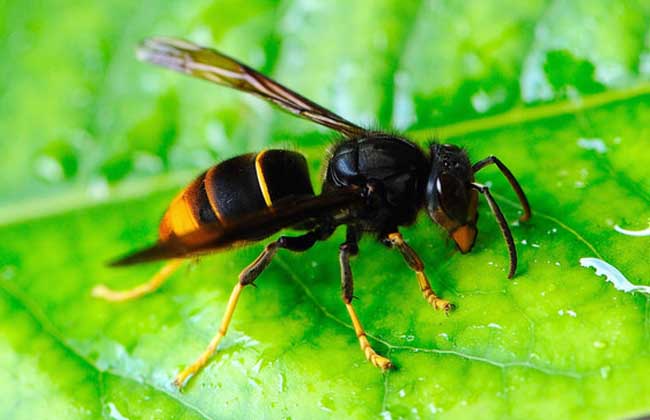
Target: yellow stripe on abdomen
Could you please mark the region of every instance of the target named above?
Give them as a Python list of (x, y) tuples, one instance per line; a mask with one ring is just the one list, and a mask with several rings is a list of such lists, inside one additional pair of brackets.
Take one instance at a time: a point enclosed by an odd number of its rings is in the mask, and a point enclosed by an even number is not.
[(187, 189), (183, 189), (173, 200), (164, 215), (159, 228), (159, 237), (162, 241), (168, 238), (172, 235), (179, 236), (185, 234), (197, 229), (199, 224), (195, 217), (190, 204), (186, 197)]
[(255, 168), (257, 176), (259, 186), (263, 197), (267, 207), (272, 207), (272, 202), (268, 186), (265, 178), (263, 169), (261, 163), (262, 156), (267, 153), (266, 149), (258, 154), (255, 159)]

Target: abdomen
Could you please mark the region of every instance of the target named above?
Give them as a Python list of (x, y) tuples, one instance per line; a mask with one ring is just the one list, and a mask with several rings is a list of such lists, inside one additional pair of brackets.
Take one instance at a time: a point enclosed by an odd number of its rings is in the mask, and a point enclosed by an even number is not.
[(282, 150), (268, 150), (258, 153), (246, 154), (229, 159), (218, 164), (199, 176), (175, 197), (162, 218), (159, 229), (159, 240), (165, 240), (174, 235), (178, 236), (188, 233), (204, 224), (217, 223), (225, 225), (242, 217), (273, 206), (276, 202), (302, 196), (314, 196), (305, 158), (299, 153)]

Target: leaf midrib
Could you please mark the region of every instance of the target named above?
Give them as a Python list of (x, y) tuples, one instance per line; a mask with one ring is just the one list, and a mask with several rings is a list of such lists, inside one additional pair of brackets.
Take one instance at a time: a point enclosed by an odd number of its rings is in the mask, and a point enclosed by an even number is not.
[[(0, 208), (0, 228), (32, 220), (63, 214), (71, 211), (127, 201), (180, 187), (196, 174), (196, 170), (175, 170), (167, 173), (140, 179), (124, 181), (117, 186), (111, 188), (107, 198), (92, 198), (87, 186), (78, 186), (52, 196), (33, 198), (10, 204)], [(421, 129), (406, 132), (420, 143), (433, 136), (448, 138), (467, 136), (475, 133), (557, 117), (611, 104), (650, 94), (650, 83), (642, 83), (626, 89), (614, 90), (588, 96), (579, 101), (569, 100), (529, 108), (523, 107), (516, 108), (501, 114), (442, 126)]]

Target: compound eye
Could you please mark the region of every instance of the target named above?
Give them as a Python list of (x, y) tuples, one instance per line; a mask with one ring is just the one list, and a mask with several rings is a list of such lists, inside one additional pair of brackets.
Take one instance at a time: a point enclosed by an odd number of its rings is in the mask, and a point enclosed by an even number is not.
[(465, 223), (468, 216), (470, 199), (468, 187), (460, 180), (456, 177), (443, 173), (436, 179), (436, 191), (438, 196), (438, 200), (443, 210), (449, 217), (458, 222)]

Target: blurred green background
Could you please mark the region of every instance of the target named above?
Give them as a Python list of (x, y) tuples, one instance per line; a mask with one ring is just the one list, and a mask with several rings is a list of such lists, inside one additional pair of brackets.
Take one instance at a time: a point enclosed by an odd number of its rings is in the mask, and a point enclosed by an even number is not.
[[(617, 418), (650, 412), (650, 377), (648, 301), (644, 295), (623, 293), (578, 264), (581, 257), (598, 257), (616, 266), (634, 283), (650, 284), (645, 258), (648, 238), (629, 238), (615, 232), (614, 224), (641, 231), (649, 224), (650, 106), (650, 3), (643, 0), (489, 1), (216, 1), (70, 2), (50, 0), (20, 2), (0, 1), (0, 297), (0, 418), (326, 418), (332, 416), (403, 418), (472, 418), (479, 414), (494, 418)], [(522, 262), (515, 282), (506, 281), (507, 254), (484, 202), (479, 243), (471, 256), (459, 256), (429, 221), (421, 221), (405, 235), (421, 252), (435, 287), (459, 306), (448, 320), (428, 308), (399, 258), (367, 240), (355, 265), (359, 312), (380, 351), (393, 357), (400, 369), (384, 376), (363, 361), (339, 298), (335, 240), (304, 256), (283, 255), (243, 300), (224, 350), (183, 395), (169, 386), (175, 372), (198, 354), (210, 338), (238, 271), (259, 252), (260, 247), (214, 256), (177, 275), (159, 294), (129, 304), (109, 305), (89, 298), (89, 288), (100, 281), (125, 288), (146, 280), (156, 266), (111, 271), (102, 265), (106, 260), (154, 240), (157, 221), (175, 191), (207, 167), (222, 159), (271, 146), (292, 148), (307, 154), (316, 184), (325, 148), (337, 137), (329, 131), (282, 113), (257, 99), (137, 62), (133, 50), (144, 37), (158, 35), (181, 37), (215, 47), (267, 74), (360, 125), (400, 129), (422, 144), (437, 137), (467, 147), (474, 160), (496, 153), (511, 167), (527, 191), (537, 215), (528, 226), (513, 226)], [(491, 184), (511, 221), (518, 212), (504, 179), (491, 172), (478, 178)]]

